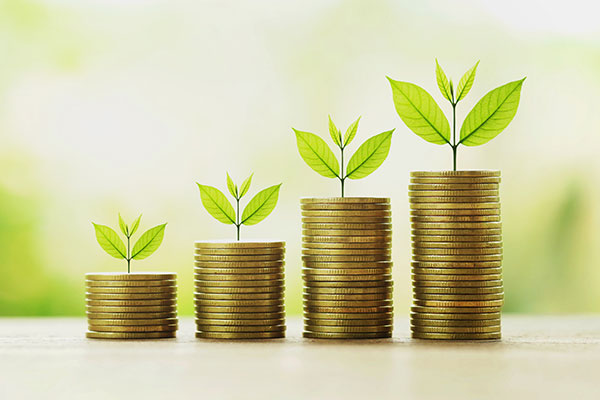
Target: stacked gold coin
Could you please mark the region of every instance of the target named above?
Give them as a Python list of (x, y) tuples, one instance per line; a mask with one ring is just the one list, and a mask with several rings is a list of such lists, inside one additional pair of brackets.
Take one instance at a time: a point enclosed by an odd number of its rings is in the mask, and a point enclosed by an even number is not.
[(88, 323), (88, 330), (85, 337), (103, 339), (143, 339), (174, 338), (178, 327), (177, 312), (176, 308), (177, 296), (176, 273), (149, 273), (92, 273), (86, 274), (86, 300)]
[(442, 172), (412, 172), (409, 192), (412, 233), (412, 259), (413, 304), (411, 316), (412, 337), (422, 339), (470, 340), (492, 340), (501, 338), (501, 308), (504, 296), (502, 277), (502, 243), (499, 193), (500, 171), (446, 171)]
[(391, 273), (391, 217), (390, 200), (386, 198), (304, 198), (301, 202), (303, 228), (304, 338), (345, 339), (388, 338), (392, 335), (393, 313), (392, 297), (393, 283)]
[(195, 295), (196, 337), (216, 339), (253, 339), (284, 338), (286, 329), (284, 310), (284, 266), (285, 242), (277, 241), (239, 241), (235, 242), (217, 241), (203, 242), (195, 242)]

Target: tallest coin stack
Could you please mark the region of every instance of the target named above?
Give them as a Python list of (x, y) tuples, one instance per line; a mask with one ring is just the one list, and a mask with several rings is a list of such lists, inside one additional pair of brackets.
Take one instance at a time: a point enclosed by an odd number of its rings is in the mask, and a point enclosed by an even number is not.
[(412, 172), (409, 193), (411, 207), (413, 304), (411, 316), (412, 337), (421, 339), (484, 340), (501, 339), (500, 313), (503, 302), (502, 263), (502, 244), (499, 193), (500, 171), (446, 171), (442, 172)]

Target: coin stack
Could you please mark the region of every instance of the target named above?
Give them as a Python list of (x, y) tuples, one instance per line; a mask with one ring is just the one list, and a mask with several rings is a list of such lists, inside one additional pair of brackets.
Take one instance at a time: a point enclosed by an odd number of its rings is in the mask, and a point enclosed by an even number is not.
[(392, 297), (393, 283), (391, 273), (391, 219), (390, 200), (386, 198), (306, 198), (301, 200), (303, 236), (304, 324), (304, 337), (323, 339), (347, 339), (390, 338), (392, 333), (393, 315)]
[(195, 243), (195, 295), (196, 337), (215, 339), (253, 339), (284, 338), (286, 329), (284, 310), (284, 266), (285, 242), (277, 241), (202, 241)]
[(412, 233), (412, 259), (413, 305), (411, 315), (412, 338), (424, 339), (471, 340), (492, 340), (501, 338), (501, 308), (504, 296), (502, 277), (502, 245), (499, 191), (500, 171), (446, 171), (442, 172), (412, 172), (409, 192)]
[(86, 300), (88, 323), (88, 330), (85, 337), (101, 339), (143, 339), (174, 338), (178, 327), (177, 312), (176, 308), (177, 296), (176, 274), (172, 273), (88, 273), (86, 277)]

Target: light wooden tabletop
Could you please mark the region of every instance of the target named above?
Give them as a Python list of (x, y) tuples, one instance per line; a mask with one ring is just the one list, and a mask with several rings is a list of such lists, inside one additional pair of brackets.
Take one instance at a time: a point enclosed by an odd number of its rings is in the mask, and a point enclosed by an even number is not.
[(0, 399), (175, 399), (180, 398), (225, 399), (457, 399), (600, 399), (600, 316), (558, 316), (554, 317), (504, 316), (503, 321), (503, 341), (494, 343), (435, 343), (410, 340), (407, 318), (398, 318), (393, 340), (340, 342), (306, 340), (301, 338), (301, 320), (297, 318), (288, 320), (288, 339), (257, 342), (226, 342), (199, 340), (193, 337), (193, 319), (182, 318), (178, 339), (155, 341), (102, 341), (85, 339), (86, 321), (82, 319), (0, 319)]

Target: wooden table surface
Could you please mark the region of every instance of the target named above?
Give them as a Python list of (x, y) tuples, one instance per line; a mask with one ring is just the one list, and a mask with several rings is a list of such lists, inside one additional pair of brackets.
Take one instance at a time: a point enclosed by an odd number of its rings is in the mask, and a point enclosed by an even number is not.
[(177, 339), (157, 341), (105, 341), (85, 339), (86, 321), (82, 319), (0, 319), (0, 399), (168, 399), (183, 398), (222, 399), (418, 399), (600, 399), (600, 316), (510, 316), (503, 317), (503, 341), (493, 343), (447, 343), (416, 341), (410, 340), (407, 318), (398, 318), (393, 339), (372, 341), (314, 341), (301, 338), (301, 319), (293, 318), (288, 321), (288, 338), (280, 340), (241, 342), (198, 340), (193, 337), (193, 319), (182, 318)]

